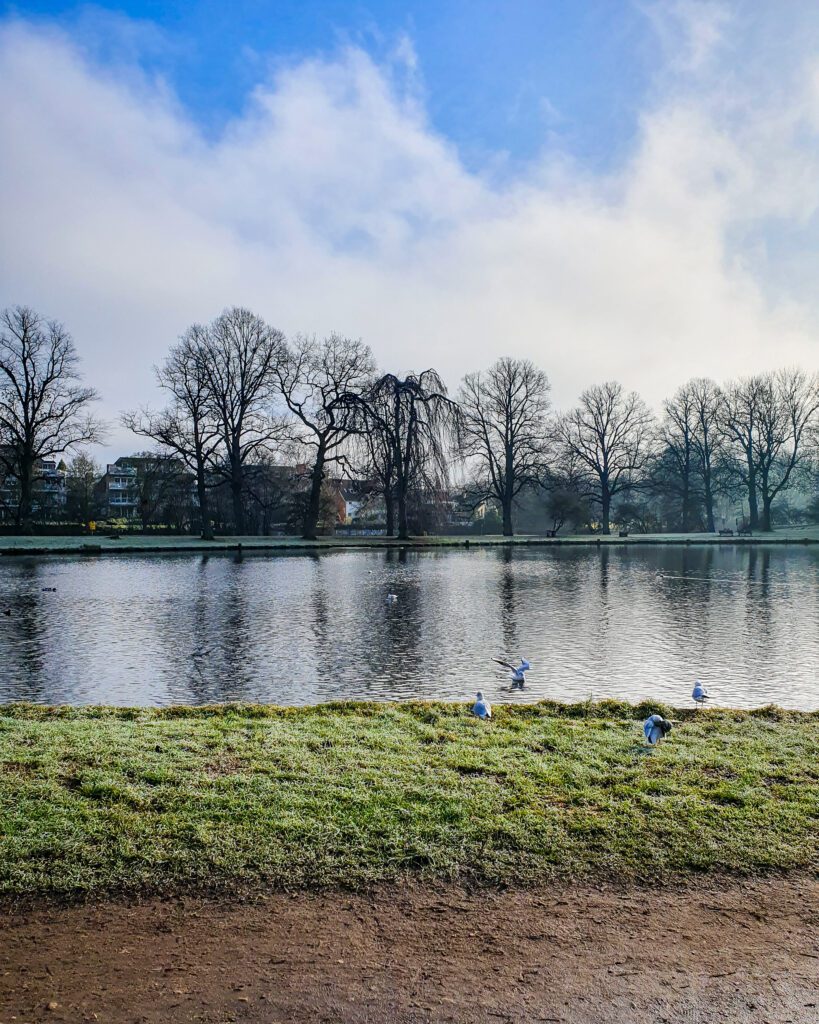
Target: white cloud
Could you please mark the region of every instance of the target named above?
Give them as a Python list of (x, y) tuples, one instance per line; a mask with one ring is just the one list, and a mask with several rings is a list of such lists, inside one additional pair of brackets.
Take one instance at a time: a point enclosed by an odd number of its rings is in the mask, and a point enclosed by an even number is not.
[[(6, 143), (0, 169), (3, 233), (0, 304), (24, 302), (65, 321), (77, 339), (88, 380), (103, 392), (107, 415), (156, 398), (150, 369), (188, 323), (213, 317), (227, 304), (247, 304), (287, 332), (336, 330), (365, 338), (383, 366), (400, 370), (436, 365), (454, 388), (462, 374), (507, 353), (532, 357), (550, 373), (557, 403), (570, 404), (584, 385), (615, 376), (656, 404), (691, 374), (727, 375), (790, 362), (817, 365), (817, 305), (813, 294), (771, 288), (768, 239), (796, 227), (810, 233), (816, 206), (819, 59), (811, 52), (786, 72), (777, 95), (759, 94), (745, 75), (732, 78), (729, 96), (723, 76), (702, 69), (719, 54), (721, 19), (711, 16), (684, 46), (687, 71), (659, 90), (642, 117), (633, 155), (615, 175), (593, 176), (561, 153), (551, 153), (503, 185), (467, 171), (454, 148), (431, 129), (419, 96), (417, 60), (408, 40), (398, 43), (394, 67), (380, 68), (359, 48), (283, 67), (254, 91), (246, 111), (213, 142), (204, 136), (163, 85), (91, 64), (69, 37), (15, 20), (0, 30), (0, 130)], [(134, 443), (120, 431), (112, 449), (124, 452)]]

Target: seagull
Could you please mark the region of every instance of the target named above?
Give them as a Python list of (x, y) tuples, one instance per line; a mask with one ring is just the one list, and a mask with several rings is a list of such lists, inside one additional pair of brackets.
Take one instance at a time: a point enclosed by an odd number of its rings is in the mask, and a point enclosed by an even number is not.
[(644, 735), (649, 744), (653, 746), (660, 742), (672, 728), (672, 723), (658, 714), (653, 714), (645, 722), (643, 728)]
[(706, 701), (710, 699), (708, 692), (704, 687), (700, 680), (696, 680), (692, 695), (693, 700), (701, 707)]
[(386, 603), (391, 604), (397, 603), (398, 599), (397, 595), (393, 593), (388, 593), (386, 596)]
[(476, 694), (476, 701), (471, 710), (471, 713), (484, 720), (489, 720), (492, 716), (491, 706), (489, 702), (484, 700), (482, 692), (478, 691)]
[(522, 687), (526, 684), (525, 674), (531, 667), (529, 662), (521, 657), (519, 667), (498, 658), (492, 659), (497, 663), (509, 669), (512, 674), (512, 685)]

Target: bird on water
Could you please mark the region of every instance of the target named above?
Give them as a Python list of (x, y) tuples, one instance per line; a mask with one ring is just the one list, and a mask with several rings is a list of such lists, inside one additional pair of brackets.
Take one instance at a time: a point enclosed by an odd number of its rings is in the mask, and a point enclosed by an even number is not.
[(489, 702), (484, 699), (482, 692), (478, 691), (476, 694), (476, 700), (470, 712), (483, 720), (489, 720), (492, 716), (491, 706)]
[(521, 657), (520, 662), (518, 666), (499, 658), (492, 659), (498, 664), (510, 670), (512, 674), (511, 678), (513, 687), (523, 687), (526, 682), (525, 674), (531, 667), (529, 661)]

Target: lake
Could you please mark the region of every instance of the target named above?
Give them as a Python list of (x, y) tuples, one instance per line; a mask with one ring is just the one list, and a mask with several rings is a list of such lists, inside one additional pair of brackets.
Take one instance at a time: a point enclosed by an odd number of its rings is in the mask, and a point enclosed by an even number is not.
[[(694, 680), (700, 677), (721, 705), (748, 707), (771, 703), (794, 708), (819, 708), (819, 551), (810, 547), (690, 546), (487, 548), (440, 550), (368, 550), (267, 556), (189, 555), (0, 559), (0, 614), (0, 701), (26, 700), (44, 703), (139, 705), (195, 704), (234, 700), (296, 705), (340, 699), (469, 699), (478, 688), (495, 702), (650, 697), (686, 706)], [(508, 674), (491, 660), (494, 656), (527, 657), (533, 665), (524, 692), (508, 690)]]

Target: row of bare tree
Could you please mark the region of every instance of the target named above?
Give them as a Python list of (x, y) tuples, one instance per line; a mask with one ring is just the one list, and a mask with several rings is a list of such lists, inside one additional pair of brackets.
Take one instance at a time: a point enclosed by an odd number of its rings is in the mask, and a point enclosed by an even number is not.
[(524, 488), (541, 486), (581, 496), (594, 506), (603, 533), (609, 534), (614, 500), (637, 493), (660, 496), (679, 506), (672, 518), (683, 533), (698, 529), (714, 532), (717, 497), (745, 493), (751, 529), (771, 530), (773, 501), (785, 490), (808, 483), (819, 453), (819, 375), (788, 368), (732, 381), (722, 386), (707, 378), (692, 378), (665, 402), (659, 422), (636, 392), (626, 393), (618, 382), (609, 382), (586, 389), (574, 410), (552, 417), (548, 404), (549, 386), (545, 374), (528, 361), (502, 358), (486, 373), (466, 376), (459, 395), (464, 451), (476, 460), (478, 473), (474, 489), (492, 496), (502, 509), (504, 534), (511, 534), (514, 499)]
[[(209, 323), (190, 326), (155, 372), (168, 401), (160, 411), (145, 408), (124, 414), (123, 422), (136, 434), (151, 440), (162, 455), (181, 461), (195, 479), (203, 533), (208, 536), (210, 496), (215, 483), (230, 488), (234, 531), (245, 533), (246, 498), (253, 467), (272, 455), (294, 458), (310, 467), (302, 524), (304, 537), (316, 536), (325, 478), (355, 474), (376, 482), (384, 498), (388, 533), (408, 537), (411, 495), (445, 495), (453, 464), (467, 477), (466, 491), (476, 504), (488, 499), (501, 509), (504, 535), (513, 535), (515, 509), (523, 494), (544, 490), (589, 502), (604, 533), (611, 529), (613, 503), (635, 493), (658, 495), (677, 506), (676, 522), (681, 530), (715, 529), (715, 501), (741, 487), (747, 499), (751, 527), (769, 530), (774, 499), (800, 483), (814, 467), (819, 441), (819, 377), (794, 368), (748, 377), (720, 386), (708, 379), (692, 379), (665, 403), (658, 421), (639, 396), (613, 381), (587, 389), (570, 412), (552, 413), (548, 376), (530, 361), (502, 357), (488, 371), (466, 374), (454, 400), (434, 369), (406, 376), (378, 373), (368, 345), (334, 334), (323, 340), (298, 336), (291, 341), (248, 309), (233, 307)], [(0, 314), (0, 468), (20, 481), (20, 522), (30, 524), (33, 487), (38, 461), (102, 440), (104, 426), (88, 412), (98, 395), (80, 383), (74, 344), (62, 325), (19, 306)]]

